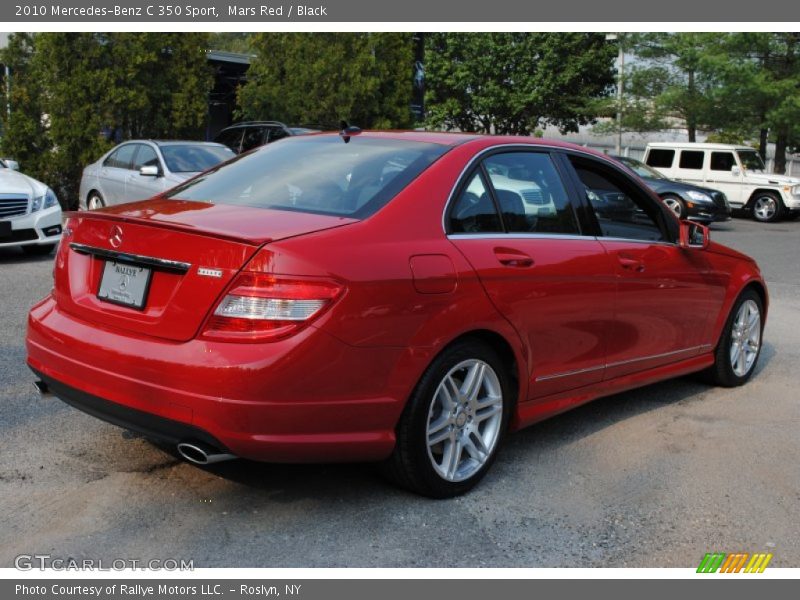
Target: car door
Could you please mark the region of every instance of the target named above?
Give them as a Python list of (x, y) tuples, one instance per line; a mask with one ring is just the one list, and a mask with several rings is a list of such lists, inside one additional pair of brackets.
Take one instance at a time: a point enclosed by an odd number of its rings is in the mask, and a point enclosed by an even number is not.
[(449, 239), (467, 259), (476, 271), (488, 295), (498, 310), (515, 328), (527, 349), (529, 357), (529, 399), (539, 398), (598, 382), (603, 378), (608, 330), (612, 318), (615, 287), (612, 265), (602, 246), (594, 237), (581, 234), (574, 204), (552, 154), (546, 151), (532, 151), (524, 147), (507, 149), (488, 155), (471, 170), (454, 197), (448, 217)]
[(130, 173), (133, 159), (136, 149), (136, 144), (128, 143), (120, 146), (106, 158), (98, 173), (98, 179), (100, 190), (106, 205), (111, 205), (125, 202), (125, 190), (126, 180)]
[[(164, 191), (165, 185), (163, 176), (164, 172), (161, 162), (155, 149), (148, 144), (137, 144), (138, 148), (133, 161), (133, 167), (126, 180), (126, 186), (125, 195), (126, 201), (132, 201), (146, 199)], [(143, 166), (154, 166), (158, 168), (158, 175), (142, 175), (140, 171)]]
[(748, 198), (744, 198), (743, 172), (737, 162), (734, 152), (730, 151), (711, 151), (709, 163), (705, 178), (707, 186), (723, 192), (731, 204), (740, 205)]
[(710, 321), (715, 318), (718, 310), (712, 267), (704, 253), (683, 249), (675, 241), (677, 225), (658, 200), (619, 169), (601, 160), (572, 154), (569, 159), (592, 207), (599, 240), (611, 259), (615, 272), (617, 287), (613, 323), (609, 328), (605, 378), (610, 379), (688, 358), (708, 349), (703, 344)]

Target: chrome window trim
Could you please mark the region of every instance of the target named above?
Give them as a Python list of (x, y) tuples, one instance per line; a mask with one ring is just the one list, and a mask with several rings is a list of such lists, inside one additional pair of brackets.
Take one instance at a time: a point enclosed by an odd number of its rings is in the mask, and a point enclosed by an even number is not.
[(539, 382), (577, 375), (604, 369), (612, 368), (628, 364), (667, 357), (699, 350), (709, 349), (713, 347), (711, 344), (702, 344), (696, 346), (653, 355), (628, 359), (611, 363), (607, 363), (586, 368), (547, 375), (540, 376), (535, 379), (535, 382)]
[(501, 239), (505, 240), (512, 239), (546, 239), (569, 240), (578, 240), (595, 241), (598, 239), (596, 236), (573, 234), (527, 233), (505, 233), (501, 232), (479, 233), (468, 233), (459, 232), (446, 235), (448, 239)]
[(188, 272), (192, 265), (190, 263), (116, 251), (107, 249), (99, 248), (83, 244), (72, 242), (69, 247), (81, 254), (89, 255), (104, 259), (147, 266), (153, 268), (182, 274)]
[[(461, 171), (451, 189), (444, 207), (441, 219), (442, 231), (448, 239), (458, 236), (459, 239), (474, 239), (465, 236), (476, 235), (508, 239), (515, 234), (499, 232), (484, 234), (463, 234), (447, 232), (447, 214), (456, 192), (466, 175), (472, 168), (485, 154), (500, 149), (511, 149), (533, 151), (539, 149), (546, 152), (570, 152), (582, 155), (600, 162), (606, 162), (610, 167), (618, 168), (617, 163), (609, 158), (602, 157), (576, 148), (567, 148), (545, 144), (528, 144), (516, 142), (493, 145), (483, 149), (473, 156)], [(556, 234), (537, 233), (521, 235), (542, 236), (557, 240), (559, 235), (568, 236), (560, 239), (586, 239), (633, 242), (640, 243), (653, 243), (672, 246), (679, 246), (679, 242), (659, 241), (648, 241), (633, 239), (574, 234)], [(570, 198), (570, 204), (574, 200)]]

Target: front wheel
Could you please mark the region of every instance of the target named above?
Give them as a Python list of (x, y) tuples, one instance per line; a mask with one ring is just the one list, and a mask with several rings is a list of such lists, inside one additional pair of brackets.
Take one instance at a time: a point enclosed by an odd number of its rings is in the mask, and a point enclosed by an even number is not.
[(437, 357), (420, 380), (400, 419), (395, 450), (384, 466), (387, 473), (397, 484), (424, 495), (437, 498), (452, 497), (466, 492), (478, 483), (490, 468), (507, 427), (512, 390), (506, 366), (492, 348), (478, 341), (457, 342)]
[(711, 383), (727, 387), (740, 386), (750, 379), (754, 371), (761, 351), (763, 340), (763, 303), (760, 296), (752, 289), (747, 289), (742, 293), (734, 304), (715, 352), (715, 362), (705, 374)]
[(683, 202), (680, 198), (671, 195), (663, 196), (663, 201), (666, 206), (675, 214), (678, 219), (684, 219), (687, 214), (687, 210)]
[(752, 211), (754, 219), (761, 222), (774, 222), (780, 220), (783, 212), (783, 205), (781, 200), (776, 194), (769, 192), (764, 192), (758, 194), (754, 199), (752, 205)]

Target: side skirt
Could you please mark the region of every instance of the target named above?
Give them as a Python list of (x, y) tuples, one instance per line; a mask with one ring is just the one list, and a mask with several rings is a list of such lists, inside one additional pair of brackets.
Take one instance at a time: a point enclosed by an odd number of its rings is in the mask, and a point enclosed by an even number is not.
[(617, 378), (534, 400), (519, 405), (511, 425), (512, 430), (521, 429), (601, 397), (608, 396), (702, 370), (714, 364), (713, 351), (695, 357), (644, 371), (628, 374)]

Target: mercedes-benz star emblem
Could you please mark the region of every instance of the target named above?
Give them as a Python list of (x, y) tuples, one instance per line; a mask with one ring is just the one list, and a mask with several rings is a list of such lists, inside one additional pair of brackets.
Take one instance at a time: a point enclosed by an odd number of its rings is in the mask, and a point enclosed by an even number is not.
[(119, 226), (115, 225), (110, 232), (109, 241), (112, 247), (119, 248), (122, 242), (123, 236), (122, 230)]

